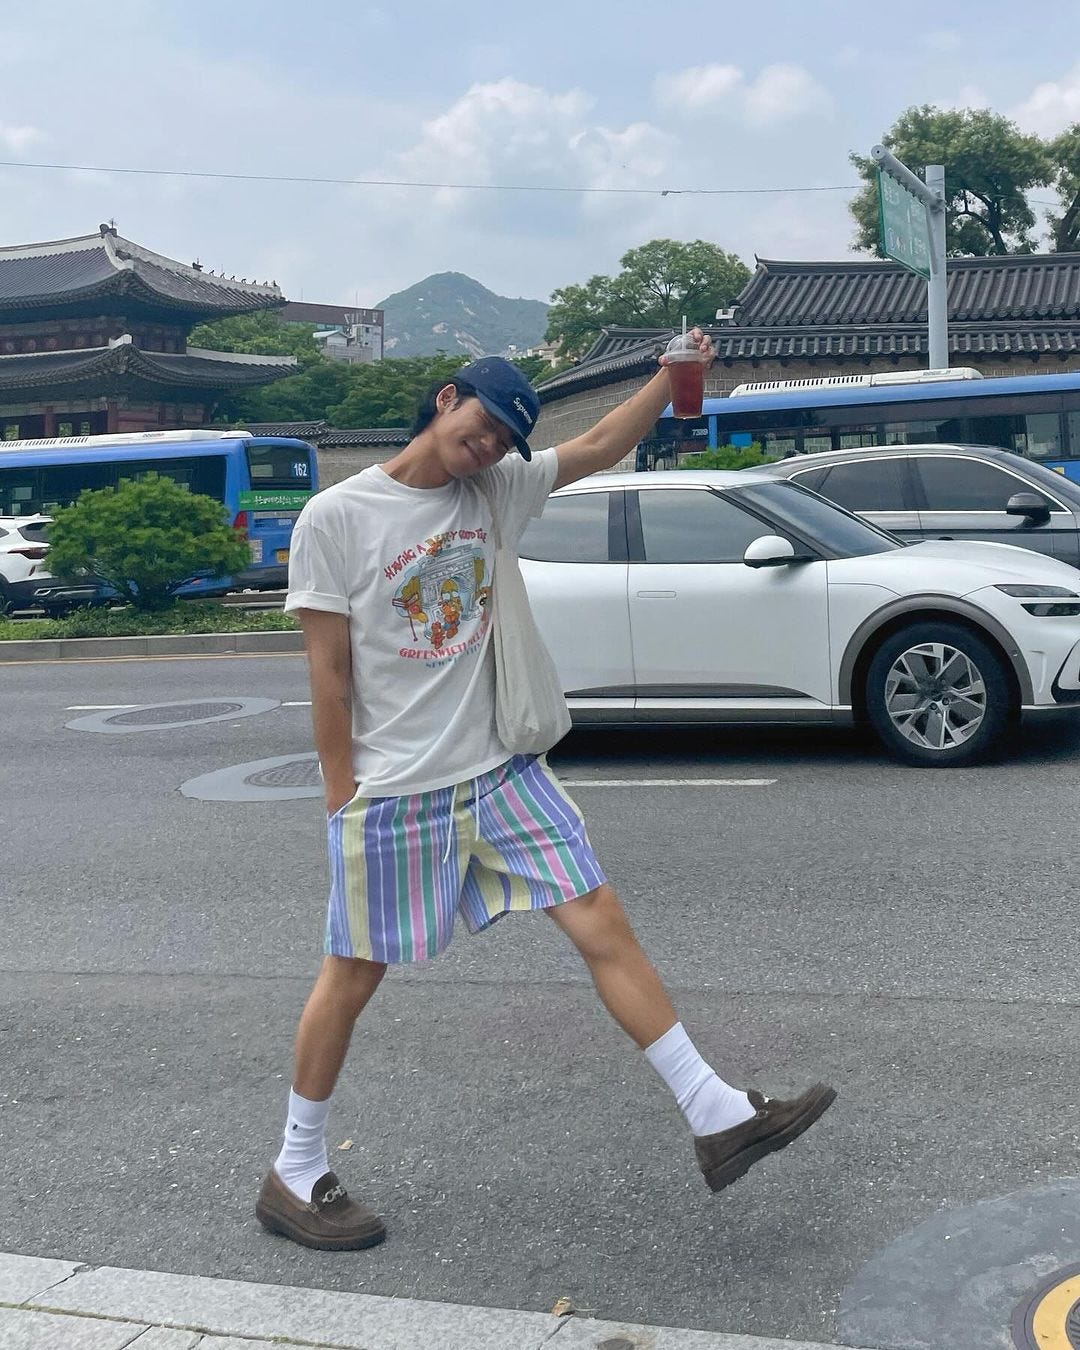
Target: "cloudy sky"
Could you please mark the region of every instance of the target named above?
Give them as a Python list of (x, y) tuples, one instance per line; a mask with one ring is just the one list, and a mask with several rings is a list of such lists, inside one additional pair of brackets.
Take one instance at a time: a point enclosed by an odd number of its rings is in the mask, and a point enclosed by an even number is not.
[[(654, 237), (707, 238), (745, 259), (849, 257), (848, 190), (766, 194), (731, 189), (846, 187), (856, 180), (847, 153), (865, 152), (911, 104), (991, 107), (1043, 135), (1080, 119), (1080, 6), (1068, 2), (1040, 21), (1017, 0), (909, 0), (895, 11), (854, 0), (782, 0), (664, 5), (658, 0), (166, 0), (37, 0), (0, 4), (0, 244), (85, 235), (112, 217), (124, 235), (160, 252), (250, 279), (276, 279), (290, 298), (369, 305), (435, 271), (462, 270), (501, 294), (546, 299), (555, 286), (614, 271), (624, 250)], [(360, 186), (42, 169), (30, 164), (484, 186)], [(490, 190), (495, 186), (573, 189), (556, 192)], [(642, 189), (634, 193), (583, 193), (581, 188)]]

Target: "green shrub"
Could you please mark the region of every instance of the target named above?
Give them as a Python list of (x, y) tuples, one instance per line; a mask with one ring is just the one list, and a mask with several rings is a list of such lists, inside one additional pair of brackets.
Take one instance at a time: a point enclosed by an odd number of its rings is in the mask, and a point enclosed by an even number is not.
[(61, 620), (0, 620), (0, 641), (57, 638), (144, 636), (252, 631), (286, 631), (299, 629), (295, 619), (279, 610), (249, 611), (208, 601), (192, 601), (180, 600), (167, 610), (150, 613), (128, 606), (109, 609), (99, 608), (77, 610)]
[(728, 445), (700, 452), (682, 459), (677, 467), (683, 469), (738, 470), (772, 462), (765, 454), (761, 445), (753, 442), (750, 446), (740, 447)]
[(229, 523), (224, 505), (212, 498), (191, 492), (165, 477), (152, 472), (136, 480), (122, 480), (118, 487), (83, 491), (73, 505), (57, 510), (49, 534), (48, 570), (61, 577), (93, 576), (103, 581), (138, 610), (154, 613), (170, 608), (181, 586), (201, 576), (226, 576), (250, 565), (249, 547)]

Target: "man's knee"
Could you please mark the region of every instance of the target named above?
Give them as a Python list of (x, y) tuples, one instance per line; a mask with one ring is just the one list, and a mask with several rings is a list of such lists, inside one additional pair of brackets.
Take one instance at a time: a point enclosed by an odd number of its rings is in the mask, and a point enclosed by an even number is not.
[(605, 883), (588, 894), (553, 908), (549, 912), (554, 921), (566, 932), (586, 960), (602, 960), (616, 957), (636, 941), (620, 902), (612, 887)]
[(361, 958), (351, 958), (327, 955), (320, 971), (319, 982), (325, 985), (335, 998), (345, 1002), (358, 1004), (362, 1008), (378, 986), (387, 970), (386, 964)]

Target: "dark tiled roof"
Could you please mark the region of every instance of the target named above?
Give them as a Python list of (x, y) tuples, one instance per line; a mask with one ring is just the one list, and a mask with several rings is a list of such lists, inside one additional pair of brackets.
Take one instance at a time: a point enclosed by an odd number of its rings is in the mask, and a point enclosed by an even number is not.
[(0, 357), (0, 391), (72, 388), (103, 394), (143, 388), (185, 388), (215, 390), (246, 388), (262, 385), (296, 370), (295, 358), (280, 358), (270, 361), (238, 361), (228, 354), (204, 352), (177, 354), (146, 352), (125, 341), (110, 347), (66, 352), (22, 354)]
[(399, 427), (394, 428), (358, 429), (336, 429), (327, 431), (319, 436), (317, 443), (320, 448), (335, 448), (390, 446), (405, 446), (411, 438), (410, 429)]
[(259, 423), (238, 423), (236, 428), (248, 431), (256, 435), (288, 437), (310, 441), (316, 440), (321, 433), (329, 429), (328, 424), (324, 421), (310, 421), (277, 422)]
[(0, 315), (14, 322), (25, 320), (29, 315), (58, 312), (78, 302), (120, 296), (153, 309), (205, 317), (218, 317), (276, 307), (285, 301), (276, 283), (250, 283), (216, 275), (151, 252), (105, 228), (99, 234), (48, 243), (0, 248)]
[[(912, 323), (926, 320), (926, 283), (895, 263), (878, 261), (798, 262), (758, 260), (756, 272), (736, 301), (737, 327)], [(949, 320), (986, 322), (1020, 320), (1080, 319), (1080, 253), (948, 259)]]
[(240, 428), (256, 434), (289, 437), (306, 440), (321, 448), (342, 448), (388, 446), (404, 446), (412, 438), (408, 428), (340, 429), (334, 428), (324, 421), (295, 421), (291, 422), (238, 424)]
[[(710, 329), (721, 363), (768, 359), (911, 357), (927, 354), (926, 282), (895, 264), (877, 261), (785, 262), (758, 260), (757, 270), (737, 300), (733, 320)], [(1080, 253), (948, 259), (949, 347), (953, 355), (1070, 355), (1080, 352)], [(651, 370), (672, 330), (606, 327), (577, 365), (537, 387), (541, 404)]]

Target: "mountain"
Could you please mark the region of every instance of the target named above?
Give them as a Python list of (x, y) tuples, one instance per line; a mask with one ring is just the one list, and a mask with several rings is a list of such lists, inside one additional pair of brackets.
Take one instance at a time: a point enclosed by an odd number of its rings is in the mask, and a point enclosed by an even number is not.
[(415, 285), (386, 298), (377, 306), (385, 311), (384, 352), (387, 357), (429, 356), (441, 351), (470, 359), (485, 354), (505, 354), (511, 345), (522, 351), (541, 342), (546, 327), (548, 304), (535, 300), (506, 298), (495, 294), (478, 282), (462, 273), (448, 272), (431, 275)]

